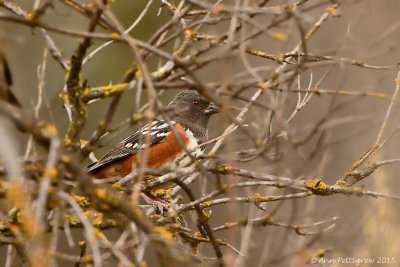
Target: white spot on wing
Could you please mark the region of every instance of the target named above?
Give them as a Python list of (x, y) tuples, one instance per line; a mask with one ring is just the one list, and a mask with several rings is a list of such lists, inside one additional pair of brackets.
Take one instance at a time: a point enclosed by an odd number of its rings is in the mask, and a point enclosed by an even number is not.
[(138, 145), (138, 143), (135, 143), (132, 148), (135, 149)]
[(130, 148), (132, 145), (132, 143), (128, 143), (124, 146), (127, 148)]
[(162, 133), (158, 133), (157, 136), (158, 137), (163, 137), (168, 135), (170, 133), (166, 132), (160, 132)]
[(156, 127), (156, 129), (160, 129), (167, 128), (169, 126), (168, 123), (164, 123)]

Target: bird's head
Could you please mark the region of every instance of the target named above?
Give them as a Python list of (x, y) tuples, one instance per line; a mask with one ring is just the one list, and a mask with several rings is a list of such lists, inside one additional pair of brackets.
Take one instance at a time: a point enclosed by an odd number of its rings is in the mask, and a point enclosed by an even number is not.
[(203, 136), (207, 136), (207, 127), (210, 116), (217, 113), (219, 110), (217, 106), (213, 103), (211, 103), (205, 98), (200, 95), (197, 91), (191, 90), (185, 90), (176, 95), (174, 99), (169, 103), (168, 108), (168, 114), (171, 120), (177, 121), (185, 127), (190, 129), (195, 135), (199, 137)]

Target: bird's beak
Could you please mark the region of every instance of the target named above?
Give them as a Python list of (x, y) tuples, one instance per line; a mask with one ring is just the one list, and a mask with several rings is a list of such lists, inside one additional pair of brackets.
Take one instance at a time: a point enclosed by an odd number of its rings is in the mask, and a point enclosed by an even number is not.
[(213, 103), (210, 103), (208, 107), (205, 110), (205, 114), (210, 116), (211, 115), (215, 114), (219, 112), (219, 108)]

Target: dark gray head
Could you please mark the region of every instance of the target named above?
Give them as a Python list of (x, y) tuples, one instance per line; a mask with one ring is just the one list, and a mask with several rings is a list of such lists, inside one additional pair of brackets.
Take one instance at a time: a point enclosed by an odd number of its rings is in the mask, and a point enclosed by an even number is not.
[(202, 142), (206, 141), (208, 136), (207, 131), (207, 127), (210, 116), (218, 112), (220, 110), (214, 104), (209, 102), (206, 98), (202, 97), (197, 91), (191, 90), (186, 90), (181, 92), (169, 103), (168, 108), (168, 114), (171, 120), (173, 120), (181, 124), (182, 126), (191, 130), (197, 138), (199, 138)]

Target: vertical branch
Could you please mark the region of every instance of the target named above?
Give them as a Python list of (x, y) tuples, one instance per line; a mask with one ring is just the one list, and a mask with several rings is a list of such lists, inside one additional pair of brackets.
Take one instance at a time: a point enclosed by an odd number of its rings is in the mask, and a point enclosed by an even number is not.
[[(83, 93), (85, 85), (81, 80), (80, 76), (82, 68), (82, 63), (86, 54), (87, 50), (91, 44), (91, 37), (86, 37), (78, 46), (76, 51), (71, 58), (71, 67), (66, 81), (68, 97), (72, 110), (71, 119), (64, 142), (66, 147), (67, 147), (71, 150), (75, 150), (78, 146), (79, 140), (79, 135), (84, 126), (86, 119), (86, 104), (83, 99)], [(102, 8), (97, 8), (96, 12), (93, 15), (88, 30), (89, 32), (93, 32), (103, 12)]]
[[(198, 216), (198, 220), (199, 230), (201, 234), (204, 230), (209, 238), (215, 253), (218, 259), (220, 267), (224, 266), (223, 257), (223, 255), (220, 247), (217, 241), (214, 236), (212, 229), (210, 226), (208, 222), (209, 218), (205, 215), (200, 205), (201, 204), (195, 204), (194, 207)], [(191, 202), (195, 202), (196, 200), (195, 196), (194, 195), (187, 185), (182, 181), (178, 179), (175, 179), (174, 182), (181, 187), (188, 196)]]

